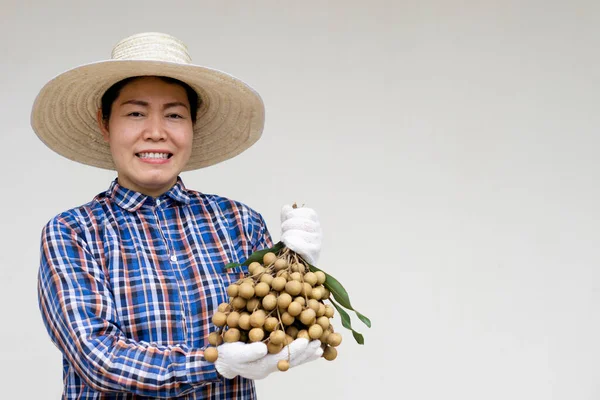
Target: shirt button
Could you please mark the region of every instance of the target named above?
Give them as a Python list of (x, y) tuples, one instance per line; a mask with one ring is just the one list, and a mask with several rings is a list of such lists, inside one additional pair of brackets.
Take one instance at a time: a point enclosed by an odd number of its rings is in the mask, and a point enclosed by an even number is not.
[(161, 202), (161, 200), (156, 200), (156, 205), (159, 206), (160, 206)]
[(177, 257), (174, 255), (173, 254), (170, 258), (171, 261), (173, 262), (177, 261)]

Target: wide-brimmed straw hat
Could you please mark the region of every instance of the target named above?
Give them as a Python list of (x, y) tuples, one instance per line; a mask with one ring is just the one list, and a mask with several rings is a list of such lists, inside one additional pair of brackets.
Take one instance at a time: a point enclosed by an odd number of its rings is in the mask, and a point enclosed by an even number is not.
[(106, 169), (115, 169), (108, 143), (104, 141), (97, 123), (97, 112), (101, 105), (101, 97), (108, 88), (125, 78), (140, 76), (162, 76), (174, 78), (186, 83), (198, 93), (201, 102), (194, 127), (193, 147), (190, 159), (183, 171), (206, 167), (234, 157), (253, 145), (261, 136), (264, 125), (264, 104), (258, 93), (239, 79), (220, 71), (192, 64), (186, 45), (179, 40), (167, 34), (150, 32), (138, 34), (122, 39), (113, 49), (111, 59), (83, 65), (60, 74), (46, 84), (36, 97), (31, 114), (31, 124), (38, 137), (50, 148), (64, 157), (85, 164)]

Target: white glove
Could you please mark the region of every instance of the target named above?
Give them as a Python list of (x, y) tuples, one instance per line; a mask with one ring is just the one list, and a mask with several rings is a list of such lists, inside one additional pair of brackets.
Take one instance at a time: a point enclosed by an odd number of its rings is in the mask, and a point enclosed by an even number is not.
[(318, 359), (323, 353), (320, 340), (314, 340), (310, 342), (304, 338), (295, 339), (290, 345), (284, 347), (279, 353), (273, 354), (268, 354), (267, 346), (261, 342), (257, 342), (248, 344), (241, 342), (225, 343), (217, 347), (218, 353), (218, 357), (215, 363), (218, 373), (226, 378), (231, 379), (238, 375), (250, 379), (263, 379), (273, 372), (278, 371), (277, 364), (280, 360), (288, 360), (289, 357), (290, 368)]
[(294, 208), (289, 205), (283, 205), (281, 212), (281, 240), (286, 246), (306, 259), (309, 263), (314, 265), (317, 261), (320, 253), (322, 240), (322, 233), (320, 223), (317, 214), (313, 209), (305, 207)]

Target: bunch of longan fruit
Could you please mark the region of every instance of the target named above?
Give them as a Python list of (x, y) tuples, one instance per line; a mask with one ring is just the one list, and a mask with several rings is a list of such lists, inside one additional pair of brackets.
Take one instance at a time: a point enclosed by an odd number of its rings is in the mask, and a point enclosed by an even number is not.
[[(330, 297), (330, 292), (324, 285), (326, 278), (325, 273), (319, 270), (312, 272), (300, 256), (286, 247), (277, 253), (270, 251), (262, 255), (262, 262), (254, 261), (248, 265), (248, 275), (227, 287), (230, 302), (220, 304), (212, 319), (216, 330), (210, 333), (208, 339), (211, 346), (206, 348), (204, 354), (206, 360), (213, 362), (218, 358), (217, 346), (224, 342), (238, 342), (249, 343), (263, 341), (266, 345), (270, 354), (277, 353), (296, 338), (305, 338), (309, 340), (321, 340), (324, 358), (331, 361), (337, 357), (336, 347), (342, 342), (342, 336), (335, 332), (330, 320), (334, 315), (334, 307), (323, 302)], [(277, 366), (280, 371), (289, 370), (289, 356), (287, 360), (280, 360)]]

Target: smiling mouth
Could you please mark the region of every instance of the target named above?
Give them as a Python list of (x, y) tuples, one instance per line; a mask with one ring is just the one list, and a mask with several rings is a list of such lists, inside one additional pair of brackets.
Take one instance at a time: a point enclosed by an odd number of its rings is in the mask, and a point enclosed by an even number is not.
[(136, 153), (136, 157), (143, 159), (168, 159), (172, 157), (174, 155), (171, 153), (160, 153), (148, 152), (145, 152), (141, 153)]

